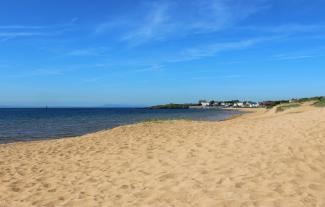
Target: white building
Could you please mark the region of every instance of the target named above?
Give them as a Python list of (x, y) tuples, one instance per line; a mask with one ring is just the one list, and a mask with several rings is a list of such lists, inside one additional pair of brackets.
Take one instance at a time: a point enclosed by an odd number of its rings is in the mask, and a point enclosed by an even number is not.
[(210, 105), (210, 103), (208, 102), (201, 102), (201, 106), (204, 108), (211, 106)]
[(249, 102), (248, 101), (247, 106), (251, 108), (256, 108), (260, 106), (259, 103), (255, 102)]
[(234, 107), (244, 107), (244, 103), (242, 102), (236, 102), (238, 103), (234, 103)]

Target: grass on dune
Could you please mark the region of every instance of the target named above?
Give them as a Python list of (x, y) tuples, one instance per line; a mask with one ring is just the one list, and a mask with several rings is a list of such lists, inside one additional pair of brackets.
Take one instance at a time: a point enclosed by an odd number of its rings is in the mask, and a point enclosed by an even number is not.
[(319, 97), (303, 98), (298, 100), (299, 103), (310, 102), (311, 102), (311, 101), (315, 103), (312, 105), (319, 107), (325, 107), (325, 97), (323, 96), (317, 96)]
[(312, 102), (314, 102), (312, 101), (317, 102), (321, 100), (325, 98), (321, 96), (315, 96), (317, 97), (303, 98), (297, 100), (298, 103)]
[(324, 97), (320, 99), (321, 100), (316, 101), (314, 105), (318, 107), (325, 107), (325, 98)]
[(300, 106), (301, 105), (297, 103), (293, 103), (291, 104), (287, 104), (278, 106), (276, 110), (276, 112), (281, 112), (291, 108), (295, 108)]

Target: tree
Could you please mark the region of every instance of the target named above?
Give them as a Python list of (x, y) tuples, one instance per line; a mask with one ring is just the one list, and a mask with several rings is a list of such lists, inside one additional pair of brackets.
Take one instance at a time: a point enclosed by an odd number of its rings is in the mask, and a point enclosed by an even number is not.
[(198, 104), (199, 103), (200, 106), (202, 103), (203, 102), (208, 102), (205, 100), (199, 100)]

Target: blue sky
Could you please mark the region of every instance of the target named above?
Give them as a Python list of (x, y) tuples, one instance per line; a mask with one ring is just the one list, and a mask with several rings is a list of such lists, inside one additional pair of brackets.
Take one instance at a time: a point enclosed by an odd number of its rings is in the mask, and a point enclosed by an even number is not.
[(99, 106), (107, 104), (146, 105), (174, 102), (195, 102), (200, 99), (231, 99), (258, 100), (325, 95), (325, 0), (309, 0), (196, 0), (186, 1), (104, 0), (47, 0), (2, 0), (0, 8), (0, 105), (23, 106)]

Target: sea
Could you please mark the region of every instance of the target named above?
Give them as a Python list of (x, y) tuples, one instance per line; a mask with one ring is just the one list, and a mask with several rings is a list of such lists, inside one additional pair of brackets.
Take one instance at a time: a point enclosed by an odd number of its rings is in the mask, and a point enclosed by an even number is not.
[(133, 108), (4, 108), (0, 109), (0, 144), (21, 141), (29, 141), (36, 140), (53, 139), (78, 136), (103, 130), (109, 129), (120, 126), (145, 121), (160, 119), (164, 120), (175, 119), (183, 119), (207, 121), (216, 121), (223, 120), (235, 115), (240, 114), (240, 112), (235, 110), (211, 109), (155, 109)]

